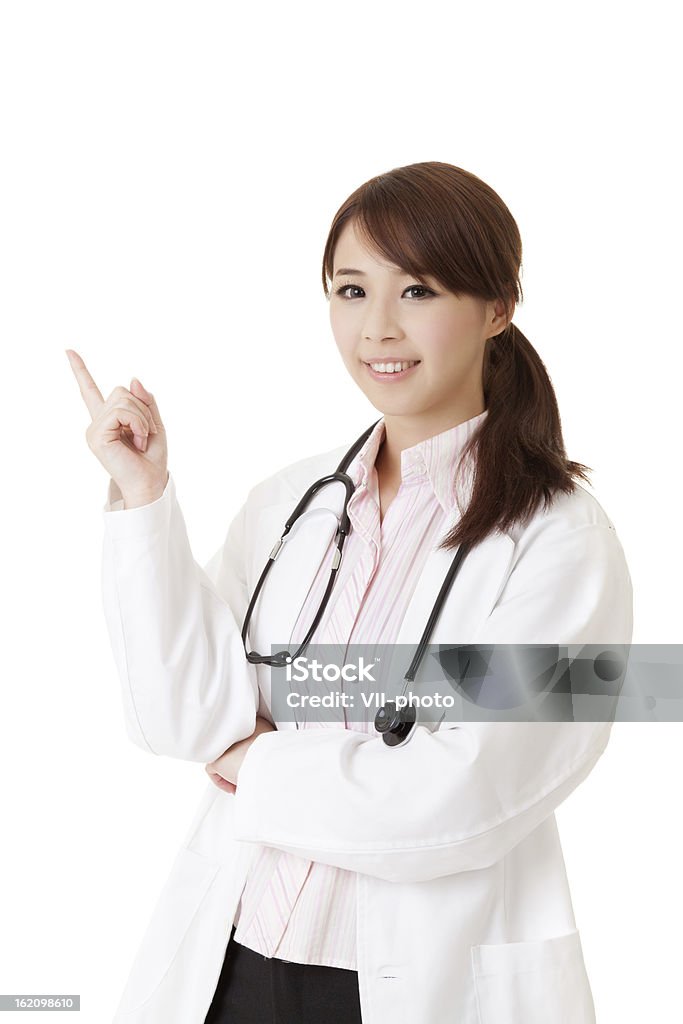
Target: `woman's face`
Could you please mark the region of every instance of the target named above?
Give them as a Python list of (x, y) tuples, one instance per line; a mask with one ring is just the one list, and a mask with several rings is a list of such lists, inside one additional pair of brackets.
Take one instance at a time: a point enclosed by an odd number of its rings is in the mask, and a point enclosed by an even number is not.
[[(501, 332), (507, 324), (502, 301), (494, 303), (469, 296), (457, 297), (428, 275), (420, 281), (387, 263), (363, 245), (351, 220), (343, 227), (335, 251), (329, 316), (335, 341), (349, 373), (375, 408), (389, 416), (424, 417), (438, 429), (439, 423), (459, 422), (483, 411), (482, 366), (486, 338)], [(392, 363), (416, 360), (416, 365), (399, 373), (375, 372), (368, 363)]]

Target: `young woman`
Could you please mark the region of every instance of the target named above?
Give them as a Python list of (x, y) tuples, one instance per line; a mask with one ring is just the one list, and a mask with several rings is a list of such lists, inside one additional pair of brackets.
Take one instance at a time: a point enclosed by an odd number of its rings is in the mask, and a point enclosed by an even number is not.
[[(346, 369), (381, 416), (360, 438), (346, 467), (351, 493), (337, 480), (316, 492), (274, 556), (273, 546), (308, 487), (336, 470), (351, 444), (297, 461), (253, 487), (220, 548), (204, 569), (194, 562), (167, 459), (166, 434), (154, 396), (136, 380), (103, 398), (77, 353), (68, 354), (92, 419), (87, 442), (113, 478), (105, 510), (104, 607), (121, 682), (126, 724), (131, 739), (150, 752), (204, 762), (211, 781), (150, 922), (115, 1018), (120, 1024), (218, 1024), (335, 1022), (453, 1024), (588, 1024), (595, 1016), (553, 811), (590, 772), (608, 742), (610, 722), (444, 721), (437, 730), (419, 725), (393, 750), (374, 725), (374, 710), (361, 722), (339, 711), (325, 719), (277, 717), (268, 655), (272, 644), (288, 640), (290, 654), (303, 642), (327, 593), (328, 601), (312, 637), (316, 644), (417, 645), (457, 551), (466, 552), (433, 626), (430, 644), (629, 645), (632, 631), (632, 583), (615, 527), (596, 499), (577, 482), (588, 468), (567, 459), (553, 387), (539, 355), (511, 320), (520, 295), (521, 242), (516, 223), (500, 197), (476, 175), (446, 163), (425, 161), (383, 173), (355, 190), (335, 215), (324, 251), (323, 278), (333, 333)], [(350, 529), (332, 590), (327, 592), (345, 499)], [(271, 565), (243, 638), (243, 623), (266, 562)]]

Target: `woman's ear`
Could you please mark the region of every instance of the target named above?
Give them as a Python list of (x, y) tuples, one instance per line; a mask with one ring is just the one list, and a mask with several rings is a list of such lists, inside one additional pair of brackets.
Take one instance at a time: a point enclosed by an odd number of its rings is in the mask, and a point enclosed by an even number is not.
[(503, 332), (511, 321), (514, 310), (512, 309), (508, 310), (502, 299), (497, 299), (487, 304), (487, 338), (495, 337)]

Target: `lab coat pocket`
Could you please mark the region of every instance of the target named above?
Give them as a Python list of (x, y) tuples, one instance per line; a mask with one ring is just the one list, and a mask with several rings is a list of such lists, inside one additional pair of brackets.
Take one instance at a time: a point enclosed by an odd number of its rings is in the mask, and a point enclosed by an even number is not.
[(118, 1008), (118, 1013), (130, 1012), (140, 1007), (157, 989), (166, 975), (197, 912), (203, 901), (220, 865), (183, 846), (179, 849), (166, 882), (162, 890), (139, 948)]
[(478, 945), (471, 948), (472, 966), (480, 1024), (595, 1024), (594, 1006), (583, 957), (579, 932), (575, 931), (543, 940), (490, 945)]

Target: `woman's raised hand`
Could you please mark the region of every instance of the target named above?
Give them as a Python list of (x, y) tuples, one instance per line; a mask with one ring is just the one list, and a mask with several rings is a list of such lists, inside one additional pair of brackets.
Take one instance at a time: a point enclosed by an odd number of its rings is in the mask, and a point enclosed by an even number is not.
[(131, 382), (131, 391), (121, 386), (116, 387), (105, 401), (79, 353), (67, 348), (67, 354), (82, 396), (91, 417), (91, 422), (86, 431), (86, 439), (89, 447), (119, 487), (126, 509), (150, 503), (162, 495), (168, 481), (166, 433), (153, 395), (134, 377)]

